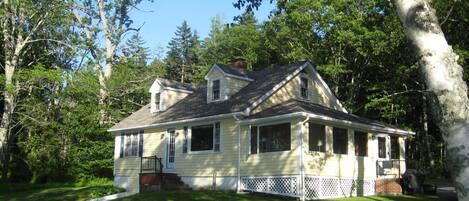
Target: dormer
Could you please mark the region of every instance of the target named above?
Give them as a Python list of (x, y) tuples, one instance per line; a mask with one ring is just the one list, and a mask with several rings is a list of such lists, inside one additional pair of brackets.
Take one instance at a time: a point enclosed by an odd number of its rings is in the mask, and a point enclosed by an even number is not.
[(164, 111), (187, 96), (192, 93), (194, 89), (192, 85), (186, 83), (182, 83), (159, 78), (157, 78), (154, 82), (150, 88), (149, 92), (151, 93), (150, 112), (153, 113), (157, 112)]
[(234, 94), (244, 87), (250, 82), (255, 80), (249, 76), (250, 72), (247, 69), (247, 62), (243, 59), (236, 59), (231, 61), (229, 65), (218, 64), (214, 64), (207, 74), (206, 73), (205, 79), (207, 82), (207, 103), (227, 100), (230, 96)]

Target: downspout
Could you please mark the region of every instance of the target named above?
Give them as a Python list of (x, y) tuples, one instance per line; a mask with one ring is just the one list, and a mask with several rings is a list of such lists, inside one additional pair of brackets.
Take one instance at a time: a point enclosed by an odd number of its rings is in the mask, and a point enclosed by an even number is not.
[(241, 190), (241, 186), (240, 188), (241, 183), (240, 178), (240, 154), (241, 156), (240, 147), (240, 132), (241, 134), (240, 127), (240, 122), (241, 120), (235, 115), (233, 115), (233, 117), (237, 122), (237, 133), (238, 135), (237, 150), (238, 148), (237, 153), (237, 182), (236, 191), (238, 194)]
[(300, 148), (299, 161), (300, 179), (300, 200), (303, 201), (305, 200), (305, 191), (304, 187), (305, 179), (304, 160), (304, 146), (303, 148), (304, 140), (304, 125), (309, 121), (310, 117), (308, 115), (305, 120), (300, 123), (300, 133), (299, 131), (300, 138), (299, 136), (300, 142)]

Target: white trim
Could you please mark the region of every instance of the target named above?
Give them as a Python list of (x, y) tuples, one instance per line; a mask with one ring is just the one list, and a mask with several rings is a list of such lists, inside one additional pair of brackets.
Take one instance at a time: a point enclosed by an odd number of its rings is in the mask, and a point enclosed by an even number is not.
[(300, 145), (299, 152), (299, 169), (300, 175), (299, 186), (300, 200), (303, 201), (305, 200), (305, 181), (304, 156), (304, 136), (305, 132), (304, 128), (304, 124), (309, 121), (309, 117), (305, 117), (307, 118), (303, 121), (300, 121), (298, 126), (299, 130), (298, 132), (299, 136)]
[(299, 67), (292, 73), (279, 83), (277, 84), (270, 90), (262, 96), (250, 106), (244, 110), (245, 115), (249, 115), (252, 110), (258, 106), (272, 95), (278, 90), (282, 87), (292, 79), (299, 73), (307, 66), (308, 66), (309, 62), (306, 62)]
[(154, 128), (166, 126), (174, 124), (191, 123), (189, 122), (203, 121), (212, 120), (227, 117), (229, 117), (233, 115), (244, 115), (244, 113), (240, 112), (233, 112), (235, 113), (230, 113), (215, 115), (210, 116), (202, 117), (187, 119), (180, 120), (167, 122), (152, 124), (139, 126), (122, 128), (112, 129), (108, 129), (107, 132), (113, 132), (129, 130), (142, 129)]
[(208, 80), (208, 76), (211, 72), (212, 70), (216, 68), (221, 71), (224, 76), (230, 77), (243, 80), (249, 81), (253, 81), (255, 80), (247, 77), (245, 77), (239, 76), (227, 73), (220, 68), (217, 64), (214, 64), (210, 70), (209, 70), (204, 78), (206, 80)]
[[(215, 121), (211, 122), (203, 124), (198, 124), (188, 125), (188, 137), (189, 141), (188, 146), (188, 150), (187, 154), (217, 154), (222, 152), (221, 149), (222, 141), (221, 143), (222, 131), (222, 125), (221, 121)], [(213, 127), (212, 132), (212, 136), (213, 140), (212, 149), (210, 150), (193, 151), (191, 150), (192, 146), (192, 129), (193, 127), (202, 126), (206, 126), (208, 125), (212, 125)], [(215, 132), (216, 128), (215, 124), (218, 122), (220, 126), (219, 141), (219, 151), (215, 151)]]
[(192, 91), (187, 90), (183, 89), (180, 89), (169, 87), (164, 87), (164, 89), (178, 92), (189, 93), (190, 94), (194, 92)]
[(165, 144), (165, 163), (164, 168), (166, 171), (167, 172), (174, 172), (176, 169), (176, 139), (173, 140), (175, 140), (174, 160), (175, 161), (171, 164), (174, 166), (170, 167), (169, 168), (168, 162), (169, 164), (169, 155), (168, 150), (169, 152), (170, 135), (170, 130), (174, 131), (175, 137), (176, 138), (176, 128), (174, 127), (170, 127), (165, 130), (165, 140), (164, 138)]
[(237, 122), (237, 130), (238, 134), (237, 151), (237, 177), (236, 192), (239, 193), (241, 189), (241, 180), (240, 171), (240, 167), (241, 159), (240, 161), (241, 151), (241, 138), (240, 119), (235, 115), (233, 115), (233, 117)]

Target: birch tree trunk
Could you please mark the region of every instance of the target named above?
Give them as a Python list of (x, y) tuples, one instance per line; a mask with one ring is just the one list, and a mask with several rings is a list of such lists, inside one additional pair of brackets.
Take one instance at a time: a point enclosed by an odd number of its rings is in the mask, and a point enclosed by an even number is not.
[(399, 17), (405, 28), (407, 35), (417, 48), (419, 53), (422, 72), (429, 90), (431, 94), (429, 98), (432, 114), (434, 115), (436, 122), (443, 134), (443, 138), (447, 146), (447, 166), (452, 175), (455, 185), (459, 200), (469, 201), (469, 102), (466, 84), (463, 79), (463, 69), (457, 62), (458, 57), (448, 44), (441, 29), (435, 13), (427, 0), (394, 0)]

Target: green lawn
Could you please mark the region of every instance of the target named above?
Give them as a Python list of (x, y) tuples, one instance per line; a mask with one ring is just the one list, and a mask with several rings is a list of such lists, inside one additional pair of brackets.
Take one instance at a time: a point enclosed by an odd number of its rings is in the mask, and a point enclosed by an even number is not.
[(123, 191), (119, 189), (112, 186), (112, 183), (104, 183), (73, 184), (11, 184), (0, 184), (0, 201), (35, 201), (39, 200), (56, 201), (82, 201), (104, 196), (110, 194), (112, 194)]
[[(119, 200), (122, 201), (191, 201), (282, 201), (295, 200), (289, 198), (263, 195), (259, 194), (237, 194), (232, 192), (212, 191), (175, 191), (173, 192), (159, 192), (143, 193), (125, 198)], [(381, 196), (359, 197), (352, 198), (332, 199), (334, 201), (439, 201), (438, 197), (434, 196), (411, 196), (404, 195), (400, 196)]]

